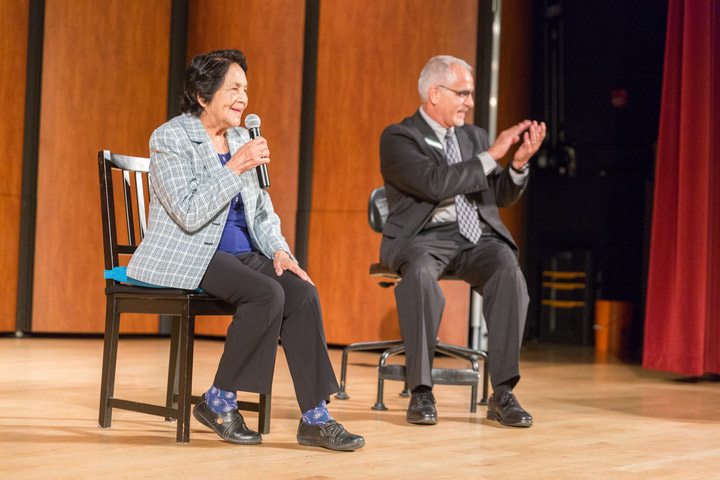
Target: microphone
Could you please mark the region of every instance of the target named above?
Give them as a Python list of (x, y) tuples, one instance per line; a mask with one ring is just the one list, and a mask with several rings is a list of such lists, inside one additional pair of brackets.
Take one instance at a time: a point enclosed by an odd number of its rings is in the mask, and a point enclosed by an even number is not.
[[(260, 136), (260, 129), (261, 121), (259, 116), (255, 114), (250, 114), (246, 116), (245, 123), (245, 127), (248, 129), (251, 140)], [(270, 187), (270, 183), (267, 165), (263, 164), (256, 167), (256, 171), (260, 187), (263, 189)]]

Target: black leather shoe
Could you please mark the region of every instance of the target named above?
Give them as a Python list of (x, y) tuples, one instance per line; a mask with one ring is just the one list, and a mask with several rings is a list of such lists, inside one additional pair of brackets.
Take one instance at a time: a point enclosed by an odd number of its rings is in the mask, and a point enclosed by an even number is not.
[(529, 427), (533, 425), (533, 421), (532, 417), (527, 411), (522, 408), (512, 391), (508, 390), (499, 395), (493, 394), (488, 401), (487, 414), (487, 419), (499, 421), (502, 425), (516, 427)]
[(435, 400), (432, 391), (425, 391), (413, 392), (409, 404), (406, 416), (407, 422), (412, 424), (431, 425), (435, 425), (437, 422), (437, 412), (435, 406)]
[(349, 432), (339, 423), (334, 420), (322, 424), (314, 425), (305, 424), (301, 419), (297, 433), (297, 440), (302, 445), (323, 447), (331, 450), (340, 451), (353, 451), (361, 448), (365, 445), (365, 441), (363, 437)]
[(241, 414), (236, 410), (219, 414), (210, 409), (203, 394), (201, 403), (196, 404), (193, 410), (193, 416), (201, 423), (214, 431), (225, 441), (230, 443), (247, 445), (261, 443), (262, 439), (261, 435), (247, 427)]

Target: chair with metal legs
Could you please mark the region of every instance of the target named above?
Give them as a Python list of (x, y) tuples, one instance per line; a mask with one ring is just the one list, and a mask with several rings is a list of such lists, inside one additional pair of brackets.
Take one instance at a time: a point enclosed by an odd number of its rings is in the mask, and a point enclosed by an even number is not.
[[(476, 412), (476, 404), (486, 405), (488, 397), (488, 376), (487, 353), (479, 350), (438, 342), (435, 352), (469, 362), (469, 368), (432, 368), (432, 376), (434, 384), (456, 385), (466, 385), (471, 387), (470, 412)], [(409, 396), (404, 365), (386, 364), (391, 357), (404, 353), (404, 348), (402, 340), (392, 340), (388, 341), (360, 342), (347, 345), (342, 353), (341, 367), (340, 390), (334, 397), (341, 400), (349, 398), (347, 391), (347, 370), (349, 353), (357, 351), (382, 351), (378, 366), (378, 376), (377, 399), (373, 407), (374, 410), (387, 410), (384, 401), (384, 380), (393, 380), (406, 382), (400, 396)], [(371, 227), (375, 232), (381, 233), (388, 211), (384, 187), (378, 187), (371, 193), (368, 206), (368, 220)], [(383, 288), (392, 288), (403, 279), (400, 275), (379, 263), (375, 263), (370, 266), (370, 275), (379, 279), (379, 285)], [(481, 401), (477, 402), (477, 389), (480, 372), (478, 360), (483, 361), (483, 388)], [(450, 276), (442, 276), (440, 280), (458, 280), (458, 278)]]

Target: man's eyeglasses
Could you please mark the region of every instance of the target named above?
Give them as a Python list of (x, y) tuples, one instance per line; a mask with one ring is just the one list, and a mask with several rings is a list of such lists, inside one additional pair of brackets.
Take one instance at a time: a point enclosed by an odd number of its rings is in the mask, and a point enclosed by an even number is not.
[(473, 96), (474, 91), (466, 90), (456, 90), (443, 85), (437, 85), (440, 87), (450, 91), (454, 93), (459, 97), (464, 100), (469, 97)]

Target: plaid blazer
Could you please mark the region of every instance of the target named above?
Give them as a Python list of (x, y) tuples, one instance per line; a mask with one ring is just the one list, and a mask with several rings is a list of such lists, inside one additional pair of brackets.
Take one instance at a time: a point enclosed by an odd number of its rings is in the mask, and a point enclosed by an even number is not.
[[(274, 210), (268, 193), (260, 188), (254, 169), (238, 176), (227, 167), (223, 167), (203, 125), (197, 117), (185, 113), (172, 119), (154, 131), (150, 140), (150, 166), (149, 170), (150, 202), (148, 228), (145, 236), (129, 263), (127, 273), (129, 277), (159, 286), (187, 289), (197, 288), (218, 245), (226, 222), (232, 198), (241, 193), (250, 236), (254, 246), (269, 259), (279, 250), (291, 251), (280, 230), (280, 221)], [(247, 130), (239, 127), (227, 131), (226, 136), (232, 155), (242, 145), (250, 140)]]

